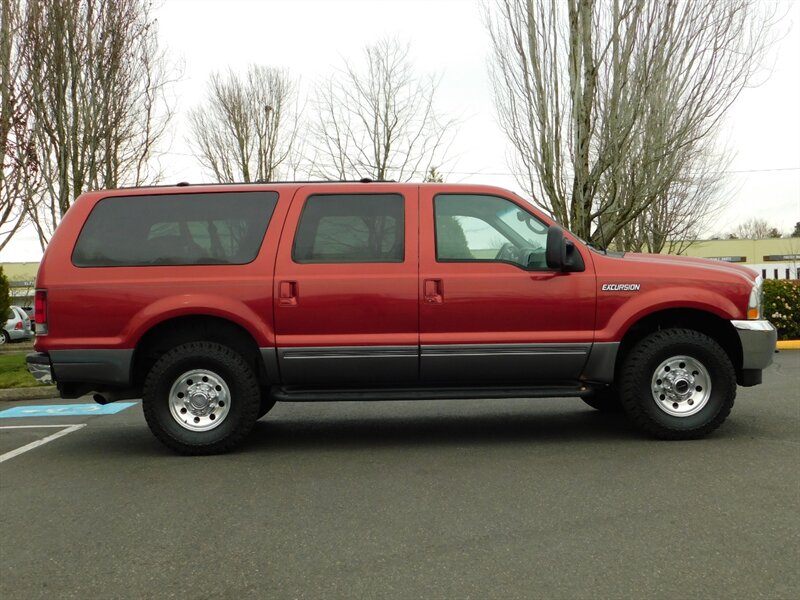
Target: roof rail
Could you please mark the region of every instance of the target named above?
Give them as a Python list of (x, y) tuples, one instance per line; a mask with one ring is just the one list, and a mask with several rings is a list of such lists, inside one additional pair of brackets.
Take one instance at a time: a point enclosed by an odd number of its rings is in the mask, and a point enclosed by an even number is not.
[(272, 184), (343, 184), (366, 183), (397, 183), (397, 180), (374, 180), (370, 178), (364, 178), (356, 180), (260, 180), (249, 182), (205, 182), (193, 183), (186, 181), (181, 181), (177, 183), (172, 183), (134, 186), (123, 186), (108, 189), (121, 189), (119, 190), (132, 189), (161, 188), (170, 187), (209, 186), (238, 186)]

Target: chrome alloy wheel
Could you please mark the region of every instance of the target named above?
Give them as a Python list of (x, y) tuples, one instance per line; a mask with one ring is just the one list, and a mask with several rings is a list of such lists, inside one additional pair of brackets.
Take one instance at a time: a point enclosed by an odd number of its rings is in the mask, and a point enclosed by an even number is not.
[(688, 356), (674, 356), (662, 362), (654, 372), (651, 383), (652, 394), (657, 406), (667, 414), (677, 417), (687, 417), (700, 411), (707, 403), (711, 394), (711, 379), (705, 366), (697, 360)]
[(225, 419), (229, 413), (231, 396), (229, 388), (223, 378), (211, 371), (204, 369), (196, 369), (182, 374), (173, 384), (169, 393), (169, 406), (171, 415), (180, 426), (191, 431), (208, 431), (220, 425)]

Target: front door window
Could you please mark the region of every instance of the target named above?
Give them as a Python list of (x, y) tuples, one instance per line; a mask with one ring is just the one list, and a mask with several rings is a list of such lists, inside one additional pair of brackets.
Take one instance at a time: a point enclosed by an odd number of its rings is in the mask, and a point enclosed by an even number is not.
[(545, 252), (548, 227), (534, 216), (508, 200), (494, 196), (442, 194), (436, 196), (434, 201), (436, 236), (436, 257), (438, 262), (501, 262), (510, 263), (526, 270), (546, 269)]

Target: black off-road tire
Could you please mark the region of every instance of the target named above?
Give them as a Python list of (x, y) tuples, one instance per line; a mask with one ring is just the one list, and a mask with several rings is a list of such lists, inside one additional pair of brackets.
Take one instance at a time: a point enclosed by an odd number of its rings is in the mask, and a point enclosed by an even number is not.
[[(680, 440), (701, 438), (717, 429), (728, 416), (734, 404), (736, 393), (736, 377), (734, 368), (728, 355), (717, 342), (705, 334), (693, 330), (676, 328), (657, 331), (642, 339), (625, 357), (619, 373), (620, 400), (627, 415), (638, 428), (659, 439)], [(704, 403), (696, 402), (700, 409), (694, 409), (686, 403), (676, 403), (672, 405), (676, 410), (698, 410), (680, 417), (669, 413), (669, 398), (662, 398), (653, 387), (661, 381), (659, 374), (669, 370), (664, 364), (681, 357), (688, 358), (689, 370), (699, 365), (700, 370), (705, 369), (710, 386), (704, 383), (707, 394), (702, 394), (703, 387), (698, 385), (698, 398), (705, 398)]]
[[(214, 342), (192, 342), (175, 347), (163, 355), (155, 364), (146, 377), (143, 394), (143, 411), (148, 425), (155, 436), (169, 448), (182, 454), (193, 455), (217, 454), (229, 451), (242, 442), (252, 429), (259, 411), (261, 398), (259, 382), (253, 370), (241, 355), (229, 347)], [(230, 393), (226, 416), (214, 428), (204, 431), (191, 431), (180, 424), (170, 411), (170, 391), (182, 375), (195, 370), (205, 370), (219, 377)]]
[(613, 385), (605, 388), (597, 388), (592, 394), (581, 398), (587, 405), (605, 414), (619, 414), (623, 412), (623, 408), (617, 390)]

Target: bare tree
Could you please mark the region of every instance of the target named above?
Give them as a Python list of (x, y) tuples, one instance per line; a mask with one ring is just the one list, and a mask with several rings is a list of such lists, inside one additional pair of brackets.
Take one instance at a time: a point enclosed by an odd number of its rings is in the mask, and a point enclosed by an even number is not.
[(777, 228), (770, 225), (765, 219), (757, 218), (751, 218), (737, 226), (733, 232), (728, 235), (729, 239), (760, 239), (781, 238), (781, 233)]
[[(499, 120), (514, 149), (512, 159), (518, 181), (537, 203), (579, 236), (608, 244), (652, 207), (670, 219), (693, 213), (697, 220), (713, 207), (717, 179), (703, 166), (723, 115), (753, 75), (768, 41), (769, 15), (759, 20), (757, 0), (540, 0), (496, 0), (486, 13), (493, 51), (490, 66)], [(663, 240), (637, 240), (658, 250)], [(626, 232), (630, 238), (643, 229), (634, 225)], [(667, 240), (670, 226), (661, 228), (662, 239)]]
[(434, 164), (440, 164), (450, 142), (454, 120), (443, 120), (435, 111), (434, 100), (439, 81), (436, 77), (418, 78), (409, 57), (409, 48), (395, 39), (385, 39), (365, 48), (363, 69), (349, 62), (317, 88), (315, 102), (319, 118), (313, 132), (316, 146), (315, 175), (331, 179), (364, 179), (405, 181), (424, 178)]
[[(723, 205), (720, 199), (725, 186), (725, 169), (729, 162), (727, 155), (698, 153), (686, 153), (674, 156), (679, 164), (678, 173), (668, 183), (667, 192), (656, 194), (640, 214), (620, 229), (615, 241), (616, 247), (630, 251), (659, 253), (664, 250), (671, 254), (681, 254), (708, 231), (714, 219), (719, 216)], [(598, 235), (603, 236), (603, 228), (599, 226)], [(631, 164), (629, 168), (635, 172), (635, 165)]]
[(24, 82), (19, 58), (24, 40), (22, 33), (22, 0), (3, 1), (0, 13), (0, 144), (3, 150), (2, 167), (0, 174), (0, 251), (4, 248), (27, 221), (27, 209), (32, 203), (40, 183), (40, 173), (38, 157), (34, 148), (30, 105), (26, 102), (22, 89)]
[(25, 40), (19, 56), (24, 101), (30, 109), (34, 146), (43, 182), (43, 191), (27, 210), (43, 249), (63, 215), (78, 195), (87, 189), (108, 188), (128, 184), (139, 185), (156, 180), (159, 174), (153, 168), (156, 146), (163, 136), (172, 113), (164, 94), (170, 79), (164, 52), (159, 49), (155, 24), (150, 15), (150, 4), (145, 0), (25, 0), (22, 34)]
[(252, 181), (271, 181), (277, 178), (282, 165), (291, 172), (294, 147), (298, 132), (299, 120), (296, 104), (296, 85), (286, 71), (252, 64), (243, 78), (230, 70), (225, 78), (219, 73), (212, 74), (208, 86), (208, 96), (205, 104), (196, 108), (190, 113), (191, 143), (201, 163), (219, 182)]

